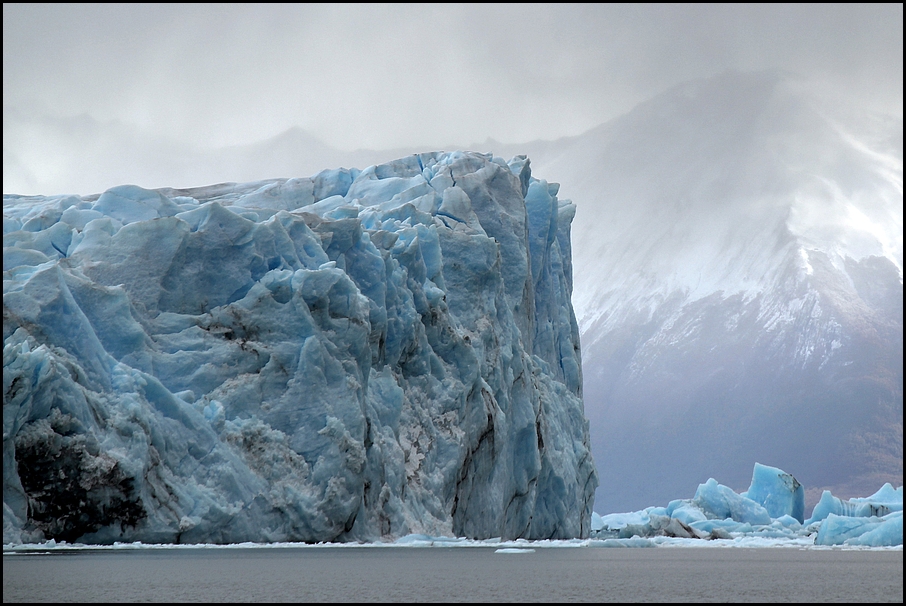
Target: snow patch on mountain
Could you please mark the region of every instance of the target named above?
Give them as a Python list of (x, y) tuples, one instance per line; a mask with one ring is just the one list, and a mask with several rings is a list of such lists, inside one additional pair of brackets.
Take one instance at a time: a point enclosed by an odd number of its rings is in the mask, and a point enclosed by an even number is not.
[[(582, 336), (586, 402), (602, 483), (596, 508), (600, 511), (637, 507), (717, 473), (733, 481), (742, 481), (749, 460), (769, 458), (782, 467), (794, 469), (810, 484), (856, 494), (870, 486), (844, 484), (872, 475), (872, 482), (902, 482), (902, 463), (891, 466), (884, 449), (902, 449), (902, 120), (859, 111), (815, 94), (807, 81), (778, 71), (755, 73), (733, 72), (680, 85), (642, 104), (625, 115), (575, 138), (524, 146), (532, 155), (534, 166), (563, 184), (562, 194), (576, 201), (574, 304)], [(787, 424), (792, 420), (821, 427), (825, 438), (798, 444), (804, 459), (796, 461), (797, 430)], [(621, 483), (624, 477), (649, 477), (647, 499)], [(668, 471), (647, 448), (682, 453)], [(856, 447), (868, 433), (878, 438), (868, 450)], [(719, 473), (707, 452), (722, 452)], [(756, 444), (759, 431), (776, 435)], [(639, 439), (639, 431), (661, 437)]]

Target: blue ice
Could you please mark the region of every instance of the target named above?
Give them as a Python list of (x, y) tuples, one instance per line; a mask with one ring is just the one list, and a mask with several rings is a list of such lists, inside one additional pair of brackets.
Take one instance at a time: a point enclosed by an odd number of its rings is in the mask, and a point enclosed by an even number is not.
[(558, 186), (533, 177), (526, 157), (505, 161), (487, 154), (434, 152), (366, 168), (327, 170), (315, 176), (173, 190), (121, 185), (94, 196), (4, 196), (4, 544), (44, 541), (183, 543), (392, 540), (410, 535), (561, 539), (588, 537), (596, 478), (581, 395), (579, 334), (571, 303), (570, 226), (576, 207), (557, 197)]
[(592, 513), (592, 536), (610, 541), (622, 541), (630, 539), (716, 539), (744, 541), (751, 546), (787, 539), (800, 545), (889, 547), (903, 545), (903, 487), (895, 488), (888, 483), (873, 495), (863, 498), (839, 499), (826, 490), (809, 518), (803, 521), (804, 489), (795, 478), (781, 469), (756, 463), (749, 489), (739, 494), (711, 478), (699, 486), (693, 498), (672, 501), (665, 507), (652, 506), (640, 511), (602, 515)]

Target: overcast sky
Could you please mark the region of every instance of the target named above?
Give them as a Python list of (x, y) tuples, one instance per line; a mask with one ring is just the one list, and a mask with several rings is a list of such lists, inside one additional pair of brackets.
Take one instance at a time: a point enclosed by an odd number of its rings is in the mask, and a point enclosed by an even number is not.
[(60, 116), (87, 113), (100, 120), (117, 119), (154, 132), (213, 146), (257, 141), (298, 125), (339, 148), (379, 148), (492, 138), (508, 143), (578, 134), (630, 109), (633, 105), (680, 81), (715, 74), (729, 68), (752, 69), (779, 67), (822, 79), (862, 95), (875, 105), (902, 112), (903, 4), (887, 5), (512, 5), (455, 4), (349, 5), (66, 5), (3, 4), (3, 106), (31, 106)]
[(25, 143), (21, 129), (7, 137), (7, 123), (13, 115), (68, 117), (86, 114), (99, 121), (116, 121), (152, 136), (175, 139), (203, 149), (264, 140), (297, 125), (338, 149), (465, 145), (492, 138), (506, 144), (580, 134), (681, 81), (714, 75), (730, 68), (750, 70), (778, 67), (813, 78), (869, 107), (902, 115), (903, 65), (903, 4), (873, 5), (527, 5), (523, 4), (279, 5), (46, 5), (3, 4), (4, 169)]

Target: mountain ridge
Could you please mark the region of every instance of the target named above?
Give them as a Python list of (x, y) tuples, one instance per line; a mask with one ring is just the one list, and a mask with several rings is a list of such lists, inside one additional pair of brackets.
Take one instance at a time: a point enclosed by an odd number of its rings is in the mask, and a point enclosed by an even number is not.
[[(896, 156), (903, 120), (891, 120), (894, 129), (885, 137), (881, 128), (862, 137), (858, 121), (829, 120), (829, 111), (801, 83), (776, 73), (732, 73), (677, 86), (550, 154), (534, 149), (533, 165), (564, 184), (560, 195), (576, 202), (574, 303), (582, 335), (586, 403), (601, 480), (596, 511), (622, 511), (660, 503), (708, 477), (723, 477), (744, 487), (749, 460), (769, 461), (795, 474), (807, 487), (828, 487), (856, 496), (865, 478), (902, 483), (902, 464), (894, 460), (902, 448), (902, 153)], [(882, 469), (864, 467), (883, 458), (885, 450), (894, 452)], [(885, 436), (866, 448), (862, 435)], [(807, 424), (822, 428), (819, 437), (808, 437)], [(881, 422), (875, 417), (889, 406), (894, 412)], [(875, 127), (882, 122), (873, 117), (864, 121)]]

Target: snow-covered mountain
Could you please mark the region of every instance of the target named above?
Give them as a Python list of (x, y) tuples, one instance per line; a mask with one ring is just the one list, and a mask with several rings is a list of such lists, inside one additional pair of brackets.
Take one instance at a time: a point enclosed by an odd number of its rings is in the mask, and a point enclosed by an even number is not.
[(600, 480), (595, 511), (626, 511), (665, 503), (690, 485), (716, 476), (744, 488), (752, 460), (787, 468), (812, 491), (806, 497), (813, 505), (824, 486), (849, 497), (877, 489), (884, 481), (902, 485), (902, 260), (902, 120), (856, 112), (813, 95), (805, 83), (781, 73), (732, 73), (680, 85), (580, 137), (500, 149), (530, 154), (535, 168), (564, 185), (560, 195), (576, 202), (577, 216), (573, 232), (574, 302), (582, 337), (585, 403)]

